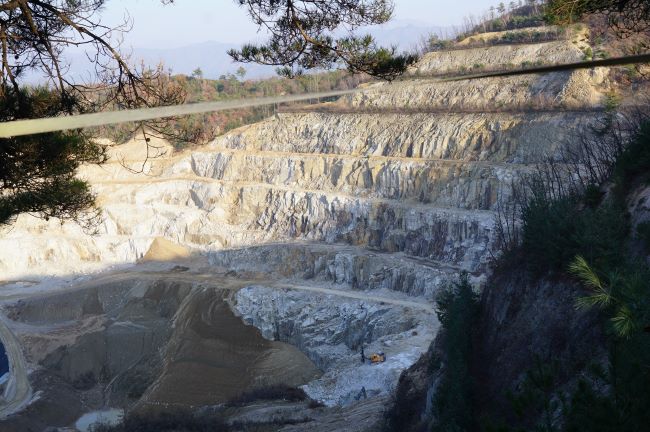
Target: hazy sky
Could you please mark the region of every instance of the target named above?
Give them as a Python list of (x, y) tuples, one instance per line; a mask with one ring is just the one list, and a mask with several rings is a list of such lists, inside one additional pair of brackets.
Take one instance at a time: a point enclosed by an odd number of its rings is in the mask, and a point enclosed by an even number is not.
[[(208, 41), (215, 41), (231, 43), (239, 43), (255, 40), (257, 28), (249, 19), (243, 9), (236, 5), (234, 0), (177, 0), (174, 5), (161, 6), (160, 0), (109, 0), (102, 14), (104, 23), (114, 24), (121, 21), (127, 12), (133, 21), (133, 28), (126, 38), (126, 46), (153, 48), (170, 48)], [(394, 0), (395, 6), (394, 20), (400, 22), (413, 20), (425, 25), (438, 26), (451, 26), (460, 24), (463, 17), (471, 13), (475, 15), (481, 14), (498, 1), (482, 0)]]

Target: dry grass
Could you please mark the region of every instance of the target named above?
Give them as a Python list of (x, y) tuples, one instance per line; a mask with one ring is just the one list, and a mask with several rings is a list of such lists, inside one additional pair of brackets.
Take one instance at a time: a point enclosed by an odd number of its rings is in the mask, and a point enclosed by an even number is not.
[(441, 114), (458, 113), (463, 114), (500, 113), (521, 114), (566, 111), (564, 112), (602, 112), (606, 109), (601, 106), (587, 106), (576, 103), (560, 102), (550, 95), (540, 94), (532, 97), (521, 103), (497, 104), (490, 102), (483, 104), (435, 104), (419, 107), (356, 107), (340, 103), (335, 103), (312, 105), (292, 105), (279, 108), (278, 113), (313, 113), (349, 115), (358, 114), (369, 114), (373, 115), (388, 114), (401, 114), (405, 115), (424, 114)]

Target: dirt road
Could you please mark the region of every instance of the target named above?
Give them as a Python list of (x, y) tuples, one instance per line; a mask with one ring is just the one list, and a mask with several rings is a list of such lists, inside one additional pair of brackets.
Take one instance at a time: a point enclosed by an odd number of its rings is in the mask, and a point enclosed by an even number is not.
[(277, 284), (263, 285), (279, 289), (287, 289), (305, 291), (354, 299), (356, 299), (385, 304), (390, 304), (398, 306), (424, 310), (431, 313), (435, 312), (433, 305), (423, 300), (419, 302), (370, 295), (362, 291), (355, 291), (341, 290), (315, 286), (288, 284)]

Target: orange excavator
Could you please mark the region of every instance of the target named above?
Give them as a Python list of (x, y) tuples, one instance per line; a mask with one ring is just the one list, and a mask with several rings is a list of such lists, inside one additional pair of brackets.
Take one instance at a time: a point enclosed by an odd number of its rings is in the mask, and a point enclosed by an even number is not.
[(385, 354), (382, 352), (372, 353), (370, 356), (366, 357), (363, 344), (361, 346), (361, 362), (364, 363), (368, 360), (369, 360), (371, 364), (377, 364), (385, 362), (386, 358)]

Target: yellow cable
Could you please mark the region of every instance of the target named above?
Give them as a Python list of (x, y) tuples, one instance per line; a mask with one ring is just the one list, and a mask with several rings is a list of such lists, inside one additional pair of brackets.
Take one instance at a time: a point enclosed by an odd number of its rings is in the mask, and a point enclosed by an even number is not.
[[(233, 109), (237, 109), (330, 97), (342, 96), (362, 91), (363, 89), (333, 91), (287, 96), (269, 97), (217, 102), (207, 102), (170, 106), (117, 111), (54, 117), (39, 119), (19, 120), (0, 123), (0, 138), (99, 126), (136, 121), (140, 121)], [(568, 70), (642, 63), (650, 63), (650, 54), (638, 55), (566, 64), (535, 67), (511, 71), (500, 71), (452, 77), (403, 76), (403, 79), (427, 79), (436, 78), (442, 81), (454, 81), (495, 77), (554, 72)]]
[(322, 98), (346, 95), (360, 91), (360, 89), (355, 89), (295, 95), (244, 99), (228, 101), (196, 103), (161, 107), (126, 110), (44, 118), (40, 119), (19, 120), (0, 123), (0, 138), (74, 129), (107, 125), (127, 122), (148, 120), (233, 109), (237, 109)]

